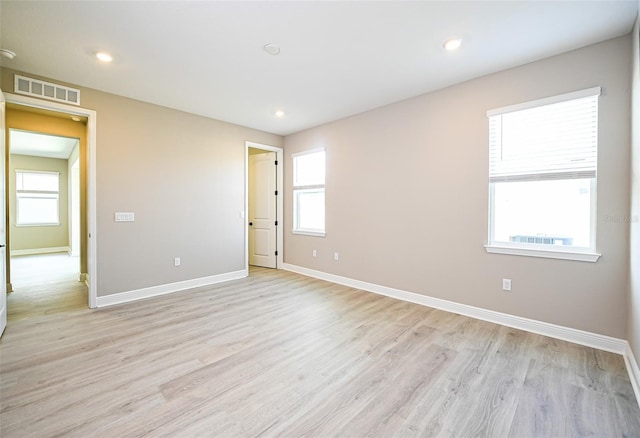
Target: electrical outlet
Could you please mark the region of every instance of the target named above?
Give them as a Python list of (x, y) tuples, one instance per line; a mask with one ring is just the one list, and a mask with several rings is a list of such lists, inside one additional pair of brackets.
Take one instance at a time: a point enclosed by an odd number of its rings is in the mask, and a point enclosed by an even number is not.
[(317, 257), (317, 252), (314, 248), (314, 250), (312, 250), (312, 255), (313, 257)]
[(511, 279), (503, 279), (502, 282), (502, 289), (505, 291), (511, 291)]
[(175, 257), (177, 258), (174, 258), (174, 266), (177, 267), (181, 265), (181, 259), (179, 257)]
[(339, 256), (338, 252), (335, 252), (334, 255), (334, 259), (335, 261), (339, 261)]

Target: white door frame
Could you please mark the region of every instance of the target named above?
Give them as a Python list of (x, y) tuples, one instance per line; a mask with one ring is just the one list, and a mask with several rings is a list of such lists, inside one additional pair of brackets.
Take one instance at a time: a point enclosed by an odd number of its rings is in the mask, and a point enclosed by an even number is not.
[(60, 112), (72, 115), (87, 117), (87, 159), (88, 163), (87, 174), (87, 245), (88, 249), (87, 262), (88, 307), (97, 308), (97, 248), (96, 215), (96, 124), (97, 112), (89, 109), (13, 94), (5, 93), (6, 102), (29, 107)]
[[(6, 246), (6, 224), (3, 223), (0, 227), (2, 231), (2, 239), (0, 239), (0, 256), (2, 259), (0, 262), (0, 280), (3, 284), (0, 284), (0, 338), (7, 326), (8, 307), (7, 304), (7, 290), (6, 271), (7, 253), (8, 249)], [(3, 167), (1, 173), (3, 178), (5, 177), (6, 167), (6, 158), (5, 154), (6, 148), (5, 140), (6, 106), (6, 100), (3, 92), (0, 88), (0, 152), (2, 155), (0, 161)], [(0, 183), (4, 192), (0, 196), (0, 198), (6, 198), (5, 180)], [(0, 206), (0, 212), (4, 212), (6, 208), (6, 202), (2, 202)], [(3, 213), (0, 220), (5, 221), (5, 214)]]
[(283, 148), (266, 145), (249, 141), (245, 141), (245, 205), (243, 215), (242, 215), (245, 220), (245, 268), (248, 275), (249, 263), (249, 235), (247, 215), (248, 215), (249, 187), (248, 179), (249, 177), (248, 171), (249, 153), (250, 148), (263, 150), (276, 153), (276, 158), (278, 165), (276, 166), (277, 188), (278, 193), (276, 206), (276, 210), (278, 225), (276, 228), (276, 243), (278, 254), (276, 257), (276, 269), (282, 269), (283, 263), (283, 231), (284, 227), (283, 216), (283, 167), (284, 159), (283, 161), (284, 152)]

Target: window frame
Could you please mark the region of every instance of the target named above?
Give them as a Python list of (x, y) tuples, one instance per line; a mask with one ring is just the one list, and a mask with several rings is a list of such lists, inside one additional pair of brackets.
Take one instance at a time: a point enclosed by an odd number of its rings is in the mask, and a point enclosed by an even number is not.
[[(298, 194), (306, 192), (307, 193), (314, 191), (321, 191), (324, 196), (326, 207), (326, 150), (322, 147), (292, 154), (292, 160), (293, 180), (292, 185), (293, 205), (292, 232), (293, 234), (319, 237), (326, 237), (326, 211), (325, 209), (324, 226), (322, 230), (318, 229), (302, 228), (298, 226), (300, 213), (298, 206)], [(319, 153), (321, 152), (324, 154), (325, 164), (325, 171), (323, 175), (323, 180), (322, 184), (297, 184), (296, 177), (296, 158), (304, 156)]]
[[(540, 245), (514, 242), (495, 241), (495, 185), (497, 181), (489, 180), (489, 197), (488, 232), (487, 243), (484, 247), (487, 253), (503, 254), (579, 261), (596, 262), (601, 255), (596, 250), (597, 212), (597, 167), (594, 176), (586, 179), (590, 179), (590, 247), (563, 246), (555, 247), (551, 246), (545, 247)], [(600, 96), (601, 92), (601, 87), (592, 88), (522, 103), (487, 111), (488, 120), (493, 116), (579, 99), (587, 97)]]
[[(59, 226), (61, 225), (60, 218), (60, 172), (56, 171), (34, 170), (15, 169), (15, 180), (16, 212), (15, 223), (16, 227), (36, 227)], [(29, 198), (41, 199), (56, 199), (56, 212), (57, 222), (19, 223), (20, 213), (20, 198), (24, 199)], [(18, 174), (39, 174), (56, 175), (58, 182), (58, 191), (38, 190), (18, 190)], [(20, 194), (32, 195), (21, 197)], [(42, 196), (39, 198), (38, 195)]]

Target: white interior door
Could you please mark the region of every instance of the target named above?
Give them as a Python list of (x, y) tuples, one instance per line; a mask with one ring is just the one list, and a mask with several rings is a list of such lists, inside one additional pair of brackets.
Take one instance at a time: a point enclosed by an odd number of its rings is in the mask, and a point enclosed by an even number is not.
[(276, 170), (276, 152), (266, 152), (249, 156), (248, 176), (249, 186), (249, 265), (272, 268), (276, 268), (277, 252), (276, 238), (277, 228), (276, 224), (277, 220), (276, 197), (277, 183)]
[(6, 171), (5, 166), (5, 101), (4, 95), (0, 89), (0, 337), (7, 325), (7, 302), (6, 279), (6, 252), (5, 205), (5, 175)]

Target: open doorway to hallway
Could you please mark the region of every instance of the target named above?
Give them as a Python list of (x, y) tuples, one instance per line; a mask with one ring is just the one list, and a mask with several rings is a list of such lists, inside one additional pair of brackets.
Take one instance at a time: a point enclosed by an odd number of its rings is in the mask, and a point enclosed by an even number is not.
[(86, 225), (86, 213), (82, 201), (86, 188), (82, 177), (86, 143), (86, 119), (76, 117), (73, 121), (69, 115), (41, 110), (36, 111), (20, 106), (7, 106), (8, 145), (7, 176), (7, 224), (9, 257), (7, 267), (9, 286), (12, 292), (9, 297), (9, 319), (33, 312), (46, 313), (73, 306), (80, 302), (85, 309), (88, 302), (88, 290), (84, 282), (86, 275), (86, 246), (81, 229)]

